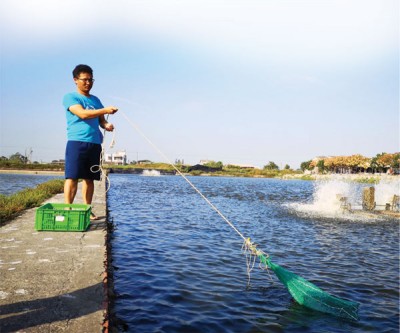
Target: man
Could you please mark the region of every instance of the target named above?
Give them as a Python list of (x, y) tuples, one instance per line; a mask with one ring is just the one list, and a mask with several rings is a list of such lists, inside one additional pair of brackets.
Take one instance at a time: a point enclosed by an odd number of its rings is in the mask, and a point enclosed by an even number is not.
[[(73, 71), (73, 79), (76, 85), (77, 91), (64, 95), (63, 104), (66, 112), (68, 141), (66, 146), (65, 163), (65, 173), (64, 198), (66, 204), (72, 204), (76, 195), (79, 179), (83, 179), (82, 188), (82, 192), (83, 200), (85, 204), (91, 205), (94, 192), (94, 180), (100, 180), (100, 172), (99, 167), (102, 148), (101, 147), (103, 136), (99, 128), (99, 126), (107, 131), (114, 131), (114, 126), (105, 119), (104, 114), (113, 114), (119, 110), (115, 106), (104, 107), (99, 99), (95, 96), (90, 94), (94, 82), (92, 69), (86, 65), (77, 65)], [(90, 219), (98, 219), (93, 212)]]

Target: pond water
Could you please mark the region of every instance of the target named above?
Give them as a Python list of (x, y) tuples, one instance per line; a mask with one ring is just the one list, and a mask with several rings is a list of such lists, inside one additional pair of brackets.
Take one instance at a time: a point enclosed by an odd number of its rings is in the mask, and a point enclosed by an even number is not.
[[(284, 285), (272, 273), (253, 268), (249, 287), (246, 260), (242, 253), (242, 239), (180, 176), (147, 176), (110, 174), (111, 189), (108, 193), (108, 204), (115, 227), (112, 237), (112, 252), (116, 295), (115, 310), (120, 332), (223, 332), (399, 332), (399, 221), (395, 219), (345, 214), (335, 205), (325, 205), (330, 192), (335, 196), (339, 190), (343, 192), (343, 184), (323, 184), (307, 181), (242, 178), (205, 177), (188, 177), (193, 183), (233, 224), (245, 237), (249, 237), (278, 264), (308, 280), (330, 294), (360, 303), (359, 320), (344, 319), (305, 308), (294, 302)], [(352, 184), (347, 195), (359, 196), (363, 185)], [(396, 190), (396, 184), (386, 188), (386, 192)]]
[(48, 181), (54, 179), (64, 179), (63, 175), (48, 175), (26, 174), (6, 174), (0, 173), (0, 194), (6, 195), (10, 195), (22, 190), (26, 188), (31, 188), (37, 186), (37, 185)]

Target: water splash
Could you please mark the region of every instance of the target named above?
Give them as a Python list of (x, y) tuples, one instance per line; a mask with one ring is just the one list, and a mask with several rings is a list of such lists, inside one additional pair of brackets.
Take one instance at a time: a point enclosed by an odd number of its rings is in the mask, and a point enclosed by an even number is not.
[(378, 185), (375, 185), (375, 200), (378, 207), (383, 207), (387, 203), (391, 203), (392, 200), (394, 195), (400, 195), (400, 179), (396, 179), (391, 181), (389, 180), (385, 180), (381, 181)]
[(142, 175), (143, 176), (157, 177), (161, 175), (160, 171), (154, 170), (143, 170)]
[(356, 203), (357, 191), (354, 184), (340, 180), (333, 180), (329, 181), (318, 181), (314, 183), (314, 187), (312, 199), (312, 202), (308, 203), (297, 203), (289, 204), (288, 207), (294, 209), (296, 212), (308, 215), (313, 215), (329, 217), (341, 217), (345, 212), (341, 206), (342, 202), (339, 198), (346, 198), (347, 203), (350, 203), (353, 207)]
[(293, 203), (285, 205), (301, 215), (323, 217), (339, 219), (364, 220), (366, 219), (373, 220), (380, 220), (385, 218), (381, 216), (367, 215), (357, 216), (353, 211), (361, 211), (362, 207), (362, 194), (363, 188), (373, 186), (375, 189), (375, 198), (376, 206), (375, 210), (385, 210), (385, 203), (390, 203), (394, 195), (399, 195), (400, 184), (400, 180), (395, 179), (390, 181), (384, 180), (377, 184), (362, 184), (354, 182), (350, 182), (339, 178), (334, 178), (326, 181), (316, 181), (314, 184), (314, 189), (311, 202), (305, 203)]

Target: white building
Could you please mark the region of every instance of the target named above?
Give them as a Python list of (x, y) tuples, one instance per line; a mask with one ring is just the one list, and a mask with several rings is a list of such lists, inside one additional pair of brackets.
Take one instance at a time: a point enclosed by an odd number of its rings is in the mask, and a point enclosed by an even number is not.
[(127, 164), (127, 156), (125, 151), (117, 151), (116, 153), (106, 154), (105, 154), (104, 158), (104, 162), (106, 163), (119, 165), (123, 165)]

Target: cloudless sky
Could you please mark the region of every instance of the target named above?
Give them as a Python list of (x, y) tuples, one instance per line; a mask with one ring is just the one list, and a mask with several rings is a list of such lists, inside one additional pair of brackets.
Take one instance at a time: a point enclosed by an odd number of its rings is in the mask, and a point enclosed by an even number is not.
[(301, 162), (320, 156), (361, 154), (370, 158), (381, 152), (399, 152), (399, 2), (395, 0), (115, 0), (67, 0), (1, 0), (0, 5), (0, 156), (9, 156), (17, 151), (23, 154), (33, 148), (32, 160), (45, 162), (64, 158), (66, 124), (62, 101), (64, 94), (75, 90), (71, 72), (78, 63), (88, 64), (93, 68), (96, 81), (91, 92), (100, 98), (105, 106), (115, 105), (122, 111), (108, 118), (116, 126), (114, 149), (107, 148), (113, 135), (106, 133), (106, 153), (126, 150), (129, 160), (144, 159), (164, 161), (131, 125), (126, 117), (138, 127), (172, 161), (179, 159), (192, 165), (204, 159), (262, 167), (272, 160), (281, 167), (287, 164), (297, 169)]

